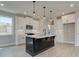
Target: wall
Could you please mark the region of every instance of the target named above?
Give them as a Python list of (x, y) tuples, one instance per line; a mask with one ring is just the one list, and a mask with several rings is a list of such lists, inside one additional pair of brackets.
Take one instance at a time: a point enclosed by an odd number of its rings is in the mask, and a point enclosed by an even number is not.
[(75, 42), (75, 46), (79, 46), (79, 10), (77, 10), (76, 12), (76, 16), (75, 27), (76, 32), (75, 30), (76, 33), (75, 34), (75, 40), (76, 38)]
[(14, 31), (15, 27), (15, 24), (14, 26), (15, 20), (15, 15), (8, 12), (2, 11), (0, 9), (0, 15), (8, 16), (9, 17), (13, 17), (13, 26), (14, 24), (13, 29), (13, 34), (11, 35), (0, 35), (0, 46), (3, 46), (11, 44), (15, 44), (15, 29)]
[(63, 32), (63, 27), (62, 20), (60, 19), (56, 19), (55, 22), (56, 34), (56, 42), (60, 42), (63, 43), (64, 40), (62, 39), (64, 38), (63, 35), (64, 37)]
[(63, 16), (62, 17), (62, 23), (65, 24), (70, 23), (74, 23), (75, 21), (75, 14), (71, 14)]
[(48, 24), (46, 19), (41, 19), (40, 22), (40, 33), (43, 34), (44, 34), (43, 30), (46, 29), (46, 33), (47, 35), (47, 31), (48, 29), (47, 24)]
[[(39, 30), (39, 21), (37, 20), (31, 19), (33, 18), (25, 17), (27, 18), (16, 16), (16, 44), (26, 43), (25, 42), (25, 33), (29, 33), (32, 32), (36, 33), (39, 32), (40, 28)], [(26, 25), (32, 25), (33, 26), (33, 30), (26, 30)]]
[(40, 26), (39, 24), (40, 28), (40, 33), (43, 34), (44, 34), (43, 30), (45, 29), (46, 30), (46, 34), (49, 34), (50, 31), (50, 34), (54, 34), (55, 33), (54, 29), (54, 25), (50, 25), (50, 29), (48, 25), (49, 25), (49, 20), (47, 19), (41, 19), (40, 22)]

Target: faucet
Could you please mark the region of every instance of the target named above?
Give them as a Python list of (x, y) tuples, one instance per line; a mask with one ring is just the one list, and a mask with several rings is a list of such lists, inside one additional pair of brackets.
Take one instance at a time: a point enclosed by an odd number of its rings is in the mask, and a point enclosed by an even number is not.
[(46, 29), (43, 29), (43, 32), (45, 36), (46, 34)]

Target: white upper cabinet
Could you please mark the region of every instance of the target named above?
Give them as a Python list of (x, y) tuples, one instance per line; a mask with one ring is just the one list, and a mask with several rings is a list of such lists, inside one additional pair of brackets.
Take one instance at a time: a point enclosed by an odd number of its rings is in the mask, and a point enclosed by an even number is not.
[(75, 23), (75, 14), (72, 14), (68, 15), (62, 16), (62, 22), (63, 24), (70, 23)]

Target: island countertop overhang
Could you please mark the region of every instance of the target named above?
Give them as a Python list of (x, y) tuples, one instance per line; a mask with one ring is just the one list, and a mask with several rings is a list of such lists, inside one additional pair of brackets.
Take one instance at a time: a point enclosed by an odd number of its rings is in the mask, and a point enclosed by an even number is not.
[(43, 38), (47, 37), (56, 36), (55, 34), (49, 34), (45, 35), (26, 35), (26, 37), (35, 38), (40, 39), (38, 38)]

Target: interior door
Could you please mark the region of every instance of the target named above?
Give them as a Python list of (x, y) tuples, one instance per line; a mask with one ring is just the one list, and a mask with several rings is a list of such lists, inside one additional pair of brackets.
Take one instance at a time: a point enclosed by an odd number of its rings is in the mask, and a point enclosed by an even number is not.
[(64, 24), (64, 41), (68, 43), (75, 43), (75, 23), (71, 23), (67, 24)]

